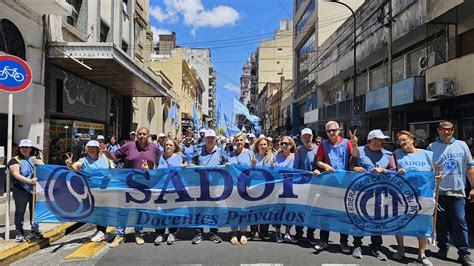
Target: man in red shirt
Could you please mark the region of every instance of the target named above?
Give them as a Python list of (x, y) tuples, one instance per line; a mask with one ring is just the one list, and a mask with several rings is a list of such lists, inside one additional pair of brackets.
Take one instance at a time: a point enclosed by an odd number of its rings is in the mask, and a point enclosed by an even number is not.
[[(356, 158), (359, 157), (358, 140), (356, 136), (356, 129), (353, 134), (349, 130), (350, 140), (343, 138), (339, 136), (341, 130), (337, 122), (333, 121), (329, 121), (326, 125), (326, 132), (329, 140), (323, 140), (319, 146), (316, 154), (317, 166), (327, 172), (333, 172), (336, 170), (343, 170), (350, 171), (350, 160), (351, 156)], [(315, 249), (320, 251), (325, 249), (328, 247), (329, 231), (320, 230), (320, 236), (321, 242), (315, 245)], [(340, 245), (343, 253), (350, 253), (351, 251), (348, 245), (348, 235), (344, 234), (340, 234)]]

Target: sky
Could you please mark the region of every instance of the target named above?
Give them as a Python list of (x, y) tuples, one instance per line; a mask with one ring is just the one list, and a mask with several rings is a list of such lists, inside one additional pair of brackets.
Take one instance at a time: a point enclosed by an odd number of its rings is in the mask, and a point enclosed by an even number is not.
[[(159, 40), (158, 35), (176, 32), (177, 44), (183, 47), (200, 48), (210, 48), (212, 62), (216, 71), (217, 81), (217, 107), (220, 102), (222, 109), (222, 113), (226, 113), (230, 117), (232, 110), (232, 102), (234, 97), (240, 97), (240, 77), (242, 73), (242, 67), (252, 52), (256, 50), (260, 41), (271, 39), (278, 28), (280, 20), (292, 18), (293, 10), (293, 0), (150, 0), (150, 18), (155, 42)], [(220, 126), (223, 127), (223, 119)]]

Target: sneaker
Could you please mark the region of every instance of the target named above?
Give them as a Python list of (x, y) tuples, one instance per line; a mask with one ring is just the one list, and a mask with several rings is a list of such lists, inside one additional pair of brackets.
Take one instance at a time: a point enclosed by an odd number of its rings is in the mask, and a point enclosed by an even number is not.
[(297, 243), (301, 242), (303, 238), (302, 235), (300, 235), (296, 234), (291, 241), (291, 243)]
[(263, 240), (268, 241), (271, 239), (270, 234), (267, 232), (263, 234)]
[(352, 257), (359, 259), (362, 259), (363, 258), (362, 253), (361, 247), (354, 247), (353, 251), (352, 252)]
[(259, 236), (258, 232), (253, 232), (251, 238), (253, 241), (257, 241), (261, 240)]
[(462, 264), (460, 265), (467, 266), (472, 266), (474, 265), (474, 261), (471, 259), (470, 255), (464, 255), (464, 256), (459, 258), (458, 261)]
[(340, 246), (342, 253), (346, 254), (350, 254), (351, 253), (351, 249), (348, 244), (349, 243), (341, 243)]
[(437, 253), (436, 257), (440, 259), (445, 260), (447, 259), (448, 250), (446, 250), (440, 249)]
[(283, 237), (281, 233), (276, 233), (275, 236), (275, 241), (278, 243), (282, 243), (283, 241)]
[(97, 233), (91, 238), (91, 242), (98, 242), (103, 241), (107, 238), (105, 238), (105, 233), (101, 231), (97, 231)]
[(216, 234), (215, 233), (211, 233), (209, 239), (215, 243), (221, 243), (222, 241), (221, 237), (220, 237)]
[(327, 249), (329, 247), (328, 243), (324, 241), (321, 241), (315, 245), (314, 248), (315, 250), (320, 251)]
[(398, 249), (396, 253), (394, 255), (393, 253), (393, 258), (397, 260), (401, 260), (405, 257), (405, 253), (404, 249)]
[(110, 248), (114, 248), (118, 246), (119, 245), (124, 242), (124, 237), (120, 236), (116, 236), (113, 241), (109, 246)]
[(287, 242), (291, 242), (292, 240), (291, 235), (288, 233), (287, 232), (284, 236), (284, 241)]
[(159, 236), (158, 234), (154, 241), (154, 245), (160, 245), (163, 241), (163, 235), (159, 234)]
[(203, 239), (202, 234), (196, 234), (192, 240), (192, 244), (199, 244), (202, 240)]
[(383, 261), (387, 261), (387, 256), (379, 250), (374, 248), (371, 248), (371, 251), (372, 253), (378, 260)]
[(431, 266), (433, 265), (428, 259), (425, 255), (419, 255), (417, 259), (417, 261), (421, 263), (422, 265), (427, 266)]
[(136, 235), (135, 238), (135, 242), (139, 245), (143, 245), (145, 242), (143, 236), (139, 235)]
[(18, 233), (15, 238), (15, 242), (18, 242), (19, 243), (24, 241), (25, 239), (23, 234)]
[(313, 237), (309, 237), (311, 238), (307, 238), (307, 240), (310, 244), (311, 245), (313, 246), (318, 244), (318, 241)]
[(239, 241), (238, 242), (237, 236), (232, 236), (231, 240), (230, 241), (232, 245), (237, 245)]
[(169, 245), (173, 245), (175, 242), (175, 237), (173, 233), (169, 233), (167, 239), (167, 244)]
[(248, 240), (246, 236), (244, 235), (242, 235), (240, 241), (241, 244), (243, 245), (247, 244)]
[(32, 239), (43, 239), (43, 235), (40, 231), (36, 230), (32, 231), (31, 232), (29, 238)]

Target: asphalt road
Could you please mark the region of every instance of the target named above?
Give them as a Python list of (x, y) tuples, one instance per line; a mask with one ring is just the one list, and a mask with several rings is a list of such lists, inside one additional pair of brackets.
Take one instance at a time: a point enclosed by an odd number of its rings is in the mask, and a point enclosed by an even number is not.
[[(409, 237), (405, 239), (407, 258), (401, 261), (391, 260), (391, 256), (396, 250), (395, 240), (393, 236), (384, 236), (384, 253), (389, 257), (389, 261), (381, 262), (371, 255), (368, 246), (370, 239), (364, 237), (363, 259), (356, 259), (349, 255), (342, 254), (339, 249), (339, 234), (331, 234), (331, 241), (329, 249), (319, 253), (314, 250), (310, 245), (300, 245), (262, 241), (249, 241), (247, 245), (231, 245), (228, 233), (221, 233), (224, 242), (218, 244), (208, 241), (207, 234), (204, 241), (197, 245), (192, 245), (190, 240), (193, 236), (193, 231), (188, 229), (180, 230), (178, 234), (178, 241), (173, 245), (169, 246), (165, 244), (154, 246), (154, 233), (148, 231), (145, 237), (146, 244), (140, 246), (134, 243), (132, 233), (127, 234), (126, 242), (115, 248), (110, 248), (106, 245), (86, 258), (82, 259), (65, 259), (69, 254), (84, 245), (90, 235), (94, 233), (94, 225), (85, 225), (52, 245), (18, 261), (11, 265), (146, 265), (195, 264), (210, 265), (240, 265), (245, 264), (310, 265), (334, 264), (387, 265), (416, 265), (417, 249), (417, 242), (415, 238)], [(436, 259), (431, 251), (436, 252), (438, 247), (428, 245), (427, 255), (435, 265), (458, 265), (455, 260), (457, 256), (455, 248), (451, 249), (448, 256), (452, 260), (444, 261)], [(471, 239), (471, 248), (474, 252), (474, 239)], [(229, 232), (226, 228), (221, 232)], [(114, 236), (110, 235), (109, 242)]]

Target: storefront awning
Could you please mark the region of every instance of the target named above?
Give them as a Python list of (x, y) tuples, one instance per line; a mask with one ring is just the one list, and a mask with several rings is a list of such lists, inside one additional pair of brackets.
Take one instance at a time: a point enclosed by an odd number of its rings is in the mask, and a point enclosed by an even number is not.
[(113, 43), (83, 43), (67, 42), (65, 43), (49, 43), (48, 58), (51, 63), (65, 70), (85, 78), (100, 85), (111, 89), (114, 94), (141, 97), (141, 96), (154, 97), (164, 97), (168, 96), (168, 90), (154, 79), (138, 65), (124, 52), (114, 46)]

